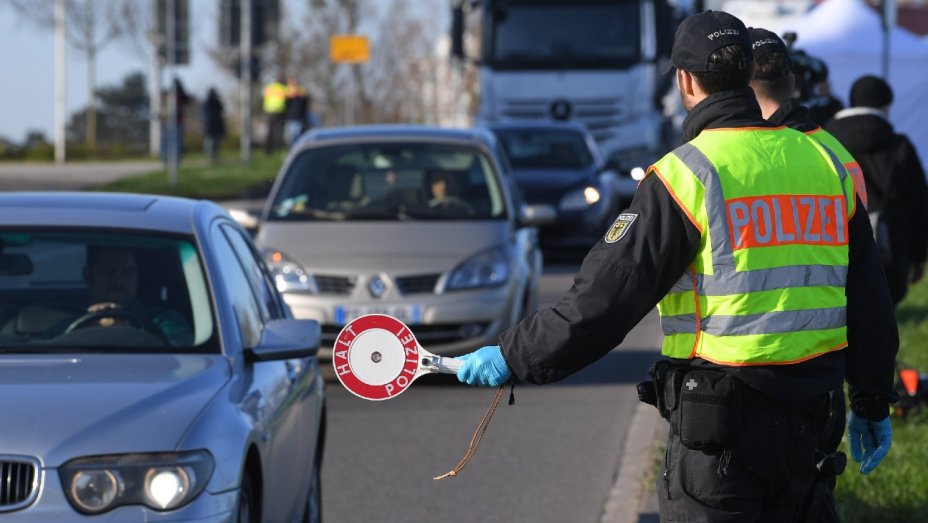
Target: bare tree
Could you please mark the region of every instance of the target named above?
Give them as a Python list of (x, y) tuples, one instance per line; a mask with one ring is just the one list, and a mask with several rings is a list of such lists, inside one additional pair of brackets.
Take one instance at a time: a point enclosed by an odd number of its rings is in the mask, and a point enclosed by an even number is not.
[[(121, 33), (122, 29), (117, 17), (121, 5), (132, 0), (66, 0), (66, 37), (70, 46), (85, 56), (87, 66), (88, 106), (86, 144), (92, 148), (96, 146), (96, 56), (103, 48)], [(20, 14), (43, 29), (54, 30), (54, 10), (55, 0), (8, 0), (10, 5)]]

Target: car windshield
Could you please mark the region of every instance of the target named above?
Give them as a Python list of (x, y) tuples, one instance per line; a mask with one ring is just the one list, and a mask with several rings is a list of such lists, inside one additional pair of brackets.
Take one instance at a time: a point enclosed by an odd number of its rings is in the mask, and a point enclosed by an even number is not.
[(37, 229), (0, 230), (0, 352), (165, 352), (218, 352), (209, 294), (197, 250), (193, 242), (185, 238), (102, 231)]
[(505, 202), (495, 170), (486, 155), (474, 147), (437, 144), (409, 143), (366, 143), (313, 148), (300, 153), (288, 167), (272, 205), (268, 220), (480, 220), (506, 218)]
[(628, 67), (638, 61), (640, 45), (638, 2), (621, 2), (596, 0), (557, 3), (532, 1), (503, 3), (489, 10), (488, 17), (490, 36), (486, 41), (491, 49), (484, 53), (490, 66), (497, 69), (595, 69)]
[(590, 167), (594, 160), (583, 135), (575, 131), (552, 129), (500, 129), (495, 131), (502, 144), (511, 166), (516, 169), (582, 169)]

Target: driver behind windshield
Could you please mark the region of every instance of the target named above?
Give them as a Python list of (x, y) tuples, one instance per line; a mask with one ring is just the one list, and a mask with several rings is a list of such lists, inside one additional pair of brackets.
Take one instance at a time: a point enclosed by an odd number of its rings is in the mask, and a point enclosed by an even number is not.
[[(133, 323), (132, 317), (137, 316), (141, 320), (148, 321), (160, 330), (171, 345), (190, 345), (193, 340), (193, 333), (189, 324), (180, 313), (173, 309), (147, 305), (141, 302), (138, 296), (139, 272), (136, 254), (133, 250), (120, 247), (88, 245), (86, 261), (82, 274), (89, 291), (89, 304), (86, 310), (88, 314), (100, 313), (95, 323), (103, 327), (119, 323)], [(106, 316), (106, 310), (113, 310), (113, 316)], [(117, 311), (125, 311), (125, 316)]]

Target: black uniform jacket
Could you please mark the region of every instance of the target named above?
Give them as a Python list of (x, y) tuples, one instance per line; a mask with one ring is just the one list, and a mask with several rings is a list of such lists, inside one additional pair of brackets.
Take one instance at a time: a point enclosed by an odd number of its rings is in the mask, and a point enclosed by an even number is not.
[[(516, 379), (538, 384), (557, 381), (592, 363), (620, 344), (628, 332), (651, 310), (688, 268), (697, 254), (700, 235), (657, 176), (649, 176), (643, 179), (627, 212), (638, 216), (621, 239), (611, 244), (600, 240), (586, 256), (570, 290), (552, 307), (542, 308), (502, 335), (499, 346)], [(869, 223), (865, 213), (855, 213), (849, 225), (850, 262), (847, 288), (848, 348), (792, 365), (733, 367), (722, 367), (698, 358), (677, 363), (718, 368), (732, 373), (753, 388), (784, 401), (806, 400), (840, 386), (846, 374), (851, 387), (851, 401), (855, 411), (877, 421), (887, 416), (887, 402), (896, 399), (893, 390), (894, 358), (899, 344), (892, 306), (884, 279), (873, 274), (882, 274)], [(700, 102), (684, 121), (684, 140), (691, 140), (704, 129), (743, 127), (775, 127), (763, 119), (751, 89), (717, 93)]]
[(882, 211), (884, 219), (888, 221), (893, 259), (886, 269), (891, 292), (895, 301), (901, 300), (906, 291), (910, 263), (925, 263), (928, 252), (928, 188), (923, 167), (913, 146), (906, 136), (896, 133), (890, 123), (879, 114), (861, 114), (842, 117), (855, 109), (840, 112), (825, 127), (830, 132), (843, 144), (859, 163), (868, 189), (869, 211)]

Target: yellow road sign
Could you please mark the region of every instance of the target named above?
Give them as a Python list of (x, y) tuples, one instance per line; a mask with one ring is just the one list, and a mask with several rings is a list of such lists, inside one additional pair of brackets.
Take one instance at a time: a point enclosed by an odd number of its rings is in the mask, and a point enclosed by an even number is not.
[(333, 35), (330, 39), (330, 60), (337, 63), (364, 63), (368, 61), (370, 57), (369, 41), (365, 36), (350, 34), (344, 34), (340, 35)]

